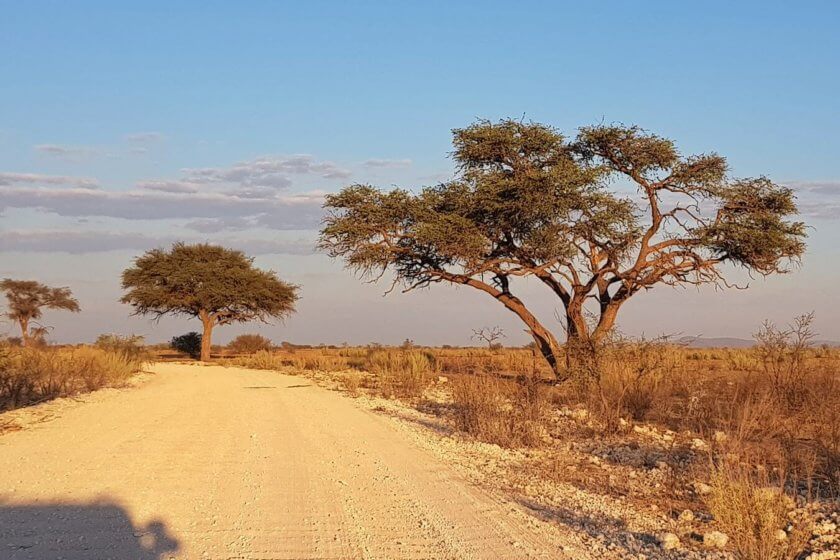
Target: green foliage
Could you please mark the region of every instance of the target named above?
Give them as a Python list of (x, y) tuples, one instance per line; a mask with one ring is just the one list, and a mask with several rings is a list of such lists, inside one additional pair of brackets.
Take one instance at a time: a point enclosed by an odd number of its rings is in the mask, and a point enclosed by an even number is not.
[(253, 260), (241, 252), (214, 245), (175, 243), (169, 251), (158, 249), (151, 250), (135, 260), (135, 265), (122, 273), (122, 285), (127, 292), (120, 300), (135, 307), (136, 314), (160, 316), (170, 314), (198, 317), (204, 312), (214, 317), (217, 325), (285, 317), (293, 312), (298, 288), (279, 279), (274, 272), (259, 270), (253, 266)]
[(195, 359), (199, 357), (202, 345), (202, 335), (197, 332), (190, 332), (185, 334), (173, 337), (170, 343), (170, 347), (176, 351), (188, 354), (191, 357)]
[(228, 345), (229, 350), (239, 353), (255, 353), (261, 351), (270, 351), (273, 345), (271, 340), (258, 334), (242, 334), (233, 339)]
[[(559, 344), (514, 295), (512, 285), (517, 277), (534, 276), (558, 296), (566, 313), (566, 328), (569, 338), (603, 340), (613, 327), (620, 307), (633, 295), (657, 285), (714, 284), (728, 286), (721, 265), (730, 262), (763, 274), (787, 271), (787, 264), (798, 259), (804, 251), (805, 226), (789, 218), (797, 213), (792, 192), (764, 178), (729, 180), (725, 158), (713, 153), (683, 157), (672, 142), (633, 126), (596, 126), (582, 128), (571, 142), (553, 128), (541, 124), (504, 120), (497, 122), (481, 121), (453, 132), (454, 156), (458, 171), (454, 180), (413, 193), (399, 189), (384, 193), (369, 185), (356, 184), (326, 198), (327, 215), (318, 246), (358, 273), (378, 279), (389, 269), (406, 291), (439, 282), (473, 286), (491, 296), (522, 318), (543, 354), (559, 374)], [(635, 185), (638, 195), (630, 198), (609, 187), (618, 181)]]

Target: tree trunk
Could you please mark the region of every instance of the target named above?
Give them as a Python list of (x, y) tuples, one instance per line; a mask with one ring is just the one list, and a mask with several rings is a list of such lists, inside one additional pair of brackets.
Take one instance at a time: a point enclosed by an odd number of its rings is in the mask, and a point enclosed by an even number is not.
[(201, 345), (200, 361), (205, 362), (210, 361), (211, 356), (212, 338), (212, 331), (214, 324), (214, 319), (205, 313), (202, 313), (201, 318), (203, 325), (203, 331)]
[(29, 345), (29, 319), (22, 319), (24, 318), (18, 320), (20, 325), (22, 335), (21, 340), (21, 344), (24, 348)]
[(540, 326), (536, 332), (533, 327), (529, 330), (540, 352), (549, 365), (557, 380), (565, 380), (568, 376), (568, 372), (565, 368), (561, 367), (561, 362), (562, 352), (559, 344), (551, 333)]
[(502, 294), (497, 297), (508, 309), (516, 314), (527, 326), (529, 331), (542, 355), (546, 360), (558, 380), (564, 380), (568, 374), (561, 364), (562, 353), (561, 348), (553, 334), (541, 324), (538, 320), (525, 306), (518, 298), (507, 294)]

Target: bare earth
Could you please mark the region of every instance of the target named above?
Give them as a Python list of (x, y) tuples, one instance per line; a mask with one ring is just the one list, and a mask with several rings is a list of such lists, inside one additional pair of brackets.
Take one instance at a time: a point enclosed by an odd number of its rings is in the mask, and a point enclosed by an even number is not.
[(564, 558), (561, 546), (520, 511), (466, 481), (455, 470), (422, 449), (387, 419), (356, 406), (352, 400), (314, 385), (309, 380), (273, 372), (162, 363), (153, 368), (155, 375), (139, 388), (100, 392), (57, 409), (57, 418), (0, 436), (0, 559), (134, 559), (181, 558), (200, 559), (413, 558)]

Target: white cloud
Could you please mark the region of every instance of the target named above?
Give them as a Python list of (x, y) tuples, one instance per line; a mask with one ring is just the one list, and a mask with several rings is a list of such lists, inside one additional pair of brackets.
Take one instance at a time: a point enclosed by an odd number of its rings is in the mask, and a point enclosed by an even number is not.
[(98, 188), (99, 184), (96, 179), (85, 177), (48, 175), (42, 174), (26, 173), (0, 172), (0, 186), (5, 186), (19, 184), (50, 185), (67, 185), (76, 187), (89, 189)]
[(186, 181), (170, 180), (149, 180), (145, 181), (136, 182), (136, 187), (143, 189), (162, 192), (173, 193), (193, 193), (199, 190), (198, 185)]
[(149, 236), (138, 233), (89, 232), (67, 231), (39, 231), (8, 231), (0, 232), (0, 252), (46, 252), (82, 254), (132, 250), (139, 252), (157, 247), (167, 246), (177, 241), (184, 241), (189, 243), (210, 242), (238, 249), (254, 255), (277, 254), (307, 255), (314, 252), (314, 243), (310, 240), (300, 239), (296, 240), (240, 239), (227, 237), (211, 239), (193, 237), (189, 238), (174, 236)]
[(132, 144), (150, 144), (160, 142), (166, 137), (162, 133), (158, 132), (142, 132), (138, 133), (127, 134), (125, 137), (126, 141)]
[(840, 180), (826, 180), (822, 181), (793, 181), (784, 183), (784, 185), (789, 187), (800, 193), (804, 193), (820, 195), (840, 196)]
[(187, 228), (202, 233), (213, 233), (221, 231), (239, 231), (255, 227), (254, 219), (249, 217), (230, 217), (226, 218), (207, 218), (194, 220), (184, 225)]
[(375, 159), (368, 159), (362, 163), (363, 166), (371, 168), (406, 168), (412, 165), (412, 159)]
[(247, 161), (240, 162), (229, 167), (203, 168), (189, 168), (182, 170), (185, 180), (200, 183), (223, 184), (234, 184), (243, 187), (265, 187), (281, 189), (287, 188), (292, 184), (289, 175), (300, 175), (304, 174), (315, 175), (328, 179), (346, 178), (350, 176), (350, 172), (329, 161), (318, 161), (308, 155), (295, 155), (291, 156), (266, 156)]
[(71, 160), (76, 160), (100, 154), (100, 152), (97, 148), (86, 146), (78, 146), (51, 144), (41, 144), (33, 147), (38, 152), (48, 156)]
[(0, 187), (0, 208), (30, 208), (69, 217), (89, 217), (96, 216), (140, 220), (218, 218), (270, 216), (269, 226), (275, 229), (316, 229), (321, 222), (323, 193), (305, 193), (265, 198), (248, 198), (232, 193), (215, 192), (189, 193), (158, 192), (141, 190), (129, 191), (112, 191), (71, 188), (66, 189), (21, 187)]

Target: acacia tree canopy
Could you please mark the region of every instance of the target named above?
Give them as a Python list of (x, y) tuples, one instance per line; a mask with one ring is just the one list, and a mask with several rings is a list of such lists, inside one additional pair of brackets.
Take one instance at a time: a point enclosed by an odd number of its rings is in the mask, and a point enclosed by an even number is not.
[[(453, 132), (454, 156), (458, 171), (454, 180), (413, 193), (400, 189), (384, 192), (365, 184), (352, 185), (326, 198), (327, 214), (318, 245), (332, 257), (341, 257), (349, 268), (378, 279), (389, 269), (406, 291), (440, 282), (468, 285), (488, 293), (522, 319), (556, 373), (560, 374), (558, 341), (513, 293), (512, 282), (516, 277), (535, 276), (559, 298), (565, 313), (568, 339), (597, 343), (613, 328), (619, 308), (632, 296), (657, 285), (716, 284), (729, 287), (722, 264), (731, 263), (760, 274), (783, 273), (804, 253), (805, 225), (790, 218), (797, 214), (793, 192), (765, 178), (729, 179), (726, 159), (714, 153), (682, 157), (673, 142), (632, 126), (595, 126), (581, 128), (575, 139), (568, 139), (550, 126), (504, 119), (499, 122), (480, 121)], [(587, 321), (587, 310), (595, 315), (594, 322)]]
[(123, 271), (122, 286), (126, 293), (120, 300), (133, 306), (137, 315), (151, 315), (158, 318), (168, 314), (201, 318), (204, 327), (201, 360), (209, 360), (212, 328), (217, 325), (285, 318), (294, 312), (299, 287), (280, 280), (274, 272), (261, 270), (253, 266), (253, 259), (238, 251), (214, 245), (175, 243), (170, 250), (154, 249), (137, 258), (133, 266)]
[(30, 328), (32, 323), (42, 318), (44, 309), (53, 309), (79, 312), (80, 308), (77, 300), (73, 298), (71, 290), (66, 287), (52, 288), (36, 281), (16, 280), (7, 278), (0, 281), (0, 290), (6, 294), (8, 311), (4, 314), (10, 320), (18, 323), (21, 329), (22, 343), (25, 347), (35, 338), (44, 336), (47, 328), (43, 326), (37, 326), (33, 329)]

